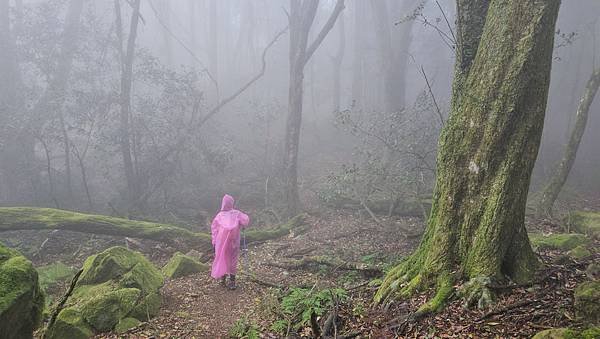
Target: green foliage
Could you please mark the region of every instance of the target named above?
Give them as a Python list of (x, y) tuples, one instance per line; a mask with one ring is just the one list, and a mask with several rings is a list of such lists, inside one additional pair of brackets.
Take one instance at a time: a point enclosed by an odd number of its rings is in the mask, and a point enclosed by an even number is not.
[(341, 301), (345, 300), (347, 296), (346, 290), (338, 288), (317, 290), (301, 288), (292, 288), (288, 294), (283, 297), (281, 304), (283, 313), (289, 317), (292, 328), (296, 330), (308, 324), (312, 315), (321, 316), (329, 309), (333, 307), (336, 300)]
[(279, 320), (274, 321), (270, 327), (270, 330), (278, 334), (282, 335), (286, 334), (288, 327), (289, 322), (285, 320), (281, 319), (277, 319)]
[(259, 329), (257, 325), (251, 322), (246, 318), (242, 318), (237, 320), (229, 332), (230, 337), (236, 338), (251, 339), (256, 339), (260, 338), (260, 333)]

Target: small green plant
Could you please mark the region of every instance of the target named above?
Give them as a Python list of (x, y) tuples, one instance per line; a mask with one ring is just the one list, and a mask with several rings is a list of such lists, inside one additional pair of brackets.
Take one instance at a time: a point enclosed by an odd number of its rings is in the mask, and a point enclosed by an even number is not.
[(237, 320), (229, 332), (230, 337), (234, 338), (251, 339), (256, 339), (260, 338), (260, 333), (259, 329), (257, 325), (251, 322), (246, 318), (242, 318)]
[(364, 303), (360, 302), (358, 303), (356, 303), (352, 309), (352, 312), (353, 316), (360, 318), (364, 317), (366, 313), (366, 309)]
[(288, 327), (288, 320), (279, 319), (275, 321), (274, 321), (270, 327), (270, 330), (276, 333), (281, 335), (285, 335), (287, 333)]
[(312, 315), (321, 316), (329, 309), (333, 307), (336, 301), (342, 301), (347, 298), (347, 294), (346, 290), (338, 288), (318, 290), (301, 288), (292, 288), (288, 294), (283, 297), (281, 305), (283, 313), (288, 316), (292, 329), (297, 330), (309, 323)]

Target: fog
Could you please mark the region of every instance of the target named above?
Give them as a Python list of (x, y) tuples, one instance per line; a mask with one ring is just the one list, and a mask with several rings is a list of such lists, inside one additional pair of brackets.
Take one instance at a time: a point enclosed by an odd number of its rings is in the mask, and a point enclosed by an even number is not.
[[(215, 211), (221, 193), (230, 192), (246, 204), (261, 208), (283, 207), (289, 176), (286, 125), (290, 109), (290, 17), (292, 10), (288, 1), (187, 1), (141, 0), (137, 29), (131, 30), (132, 12), (136, 2), (71, 0), (27, 1), (1, 1), (1, 56), (0, 204), (4, 206), (28, 205), (107, 213), (116, 215), (193, 216), (199, 211)], [(454, 4), (449, 1), (365, 1), (349, 0), (329, 30), (322, 31), (335, 9), (336, 1), (320, 1), (306, 43), (309, 47), (321, 33), (327, 34), (303, 67), (303, 89), (297, 163), (299, 198), (305, 209), (344, 199), (371, 201), (394, 199), (405, 200), (432, 194), (437, 136), (449, 113), (454, 64)], [(541, 189), (561, 157), (572, 126), (578, 103), (597, 60), (600, 4), (593, 0), (567, 0), (562, 3), (557, 27), (551, 85), (542, 144), (532, 182), (532, 192)], [(590, 108), (589, 120), (567, 186), (578, 192), (596, 192), (600, 189), (599, 104), (596, 100)], [(124, 93), (125, 76), (130, 42), (132, 62), (131, 93)]]

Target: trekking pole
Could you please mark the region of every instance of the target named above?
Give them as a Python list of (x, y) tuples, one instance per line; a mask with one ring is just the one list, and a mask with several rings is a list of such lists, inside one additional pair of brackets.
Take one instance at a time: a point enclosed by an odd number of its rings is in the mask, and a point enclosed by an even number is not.
[(241, 270), (243, 273), (247, 273), (244, 270), (245, 265), (246, 267), (247, 261), (247, 250), (248, 252), (246, 241), (245, 233), (245, 229), (243, 227), (242, 230), (242, 253)]

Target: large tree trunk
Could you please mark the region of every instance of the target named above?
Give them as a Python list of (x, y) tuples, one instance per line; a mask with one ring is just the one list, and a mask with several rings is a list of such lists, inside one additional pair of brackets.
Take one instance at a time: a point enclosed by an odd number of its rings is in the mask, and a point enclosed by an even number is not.
[(131, 107), (131, 91), (133, 79), (133, 64), (134, 60), (135, 44), (140, 13), (139, 11), (141, 0), (135, 0), (131, 17), (130, 28), (125, 52), (123, 52), (123, 41), (121, 8), (118, 0), (115, 0), (115, 9), (117, 24), (118, 46), (121, 62), (121, 84), (120, 103), (121, 107), (120, 118), (119, 145), (123, 161), (125, 176), (127, 187), (127, 195), (128, 203), (135, 208), (137, 207), (140, 192), (138, 179), (134, 167), (132, 156), (130, 125)]
[(583, 96), (581, 97), (575, 118), (575, 124), (571, 131), (568, 143), (565, 148), (564, 154), (548, 184), (544, 189), (538, 210), (538, 216), (552, 216), (552, 209), (555, 202), (567, 179), (575, 160), (578, 149), (586, 128), (590, 107), (597, 93), (600, 86), (600, 68), (596, 68), (587, 83)]
[[(55, 209), (45, 208), (13, 207), (11, 208), (0, 208), (0, 232), (23, 230), (63, 230), (93, 234), (128, 237), (146, 239), (166, 243), (180, 249), (194, 249), (207, 250), (211, 249), (211, 235), (207, 233), (195, 232), (176, 226), (151, 222), (125, 219), (107, 216), (87, 214)], [(307, 230), (309, 226), (306, 222), (304, 215), (298, 215), (286, 223), (273, 228), (246, 231), (246, 242), (260, 242), (287, 235), (292, 230), (296, 235)]]
[(416, 252), (404, 262), (389, 272), (375, 297), (377, 303), (399, 296), (407, 296), (423, 288), (436, 285), (437, 295), (418, 311), (429, 312), (439, 309), (452, 292), (455, 281), (464, 278), (483, 283), (468, 297), (490, 295), (485, 282), (509, 278), (517, 283), (531, 279), (539, 264), (531, 248), (524, 225), (525, 208), (531, 173), (538, 151), (543, 126), (551, 69), (554, 31), (560, 0), (458, 0), (457, 32), (458, 36), (457, 57), (450, 118), (441, 133), (438, 152), (436, 185), (432, 209), (426, 231)]
[(289, 60), (290, 66), (288, 104), (289, 110), (286, 124), (284, 165), (283, 163), (285, 201), (287, 208), (287, 217), (296, 215), (300, 206), (297, 178), (297, 165), (302, 117), (303, 91), (304, 67), (334, 25), (339, 15), (344, 8), (344, 0), (338, 0), (334, 9), (329, 18), (313, 42), (308, 46), (308, 36), (314, 20), (319, 4), (319, 0), (290, 0), (290, 7), (289, 23), (290, 35)]

